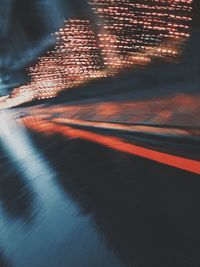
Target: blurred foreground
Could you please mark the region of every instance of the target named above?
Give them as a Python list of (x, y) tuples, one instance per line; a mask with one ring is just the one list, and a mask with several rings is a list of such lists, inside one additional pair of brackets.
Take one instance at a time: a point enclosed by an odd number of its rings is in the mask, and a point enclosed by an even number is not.
[(8, 267), (83, 267), (93, 266), (97, 267), (138, 266), (200, 266), (200, 232), (199, 200), (200, 173), (199, 128), (198, 117), (200, 108), (197, 96), (183, 94), (172, 97), (165, 97), (147, 101), (125, 101), (109, 103), (92, 103), (43, 105), (2, 111), (0, 127), (1, 151), (0, 207), (1, 217), (0, 232), (1, 266)]
[(200, 193), (200, 96), (199, 92), (200, 44), (199, 16), (197, 8), (200, 2), (188, 0), (164, 1), (97, 0), (49, 1), (34, 0), (26, 1), (0, 0), (4, 7), (3, 18), (4, 23), (0, 30), (0, 94), (0, 171), (0, 267), (195, 267), (200, 266), (200, 217), (199, 213)]

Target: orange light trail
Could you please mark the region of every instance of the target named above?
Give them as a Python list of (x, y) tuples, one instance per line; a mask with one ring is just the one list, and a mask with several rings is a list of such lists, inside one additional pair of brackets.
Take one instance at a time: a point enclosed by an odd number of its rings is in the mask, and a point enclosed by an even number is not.
[(22, 119), (22, 122), (29, 128), (35, 131), (40, 133), (53, 134), (60, 134), (65, 137), (72, 138), (81, 138), (81, 139), (96, 143), (115, 150), (144, 158), (157, 162), (186, 171), (191, 172), (196, 174), (200, 174), (200, 161), (198, 161), (173, 155), (167, 153), (159, 152), (154, 150), (141, 147), (137, 145), (131, 144), (119, 138), (98, 134), (83, 130), (79, 129), (75, 129), (71, 127), (57, 124), (46, 120), (41, 120), (37, 118), (33, 117), (27, 117)]

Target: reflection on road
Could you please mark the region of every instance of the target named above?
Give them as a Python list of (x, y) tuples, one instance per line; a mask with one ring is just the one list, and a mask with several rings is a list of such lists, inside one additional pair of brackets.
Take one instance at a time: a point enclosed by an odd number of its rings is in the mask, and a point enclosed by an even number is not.
[[(8, 158), (5, 164), (7, 168), (12, 167), (14, 174), (8, 169), (5, 173), (0, 182), (3, 194), (0, 194), (1, 203), (0, 210), (1, 221), (0, 226), (0, 246), (3, 250), (5, 255), (9, 255), (9, 260), (16, 267), (25, 267), (29, 266), (33, 267), (62, 266), (87, 266), (87, 256), (90, 252), (91, 262), (94, 260), (96, 266), (123, 266), (110, 250), (108, 250), (96, 231), (92, 222), (90, 216), (80, 214), (80, 209), (60, 187), (57, 183), (58, 174), (48, 163), (48, 162), (33, 144), (22, 127), (18, 126), (9, 115), (5, 114), (0, 120), (9, 120), (9, 127), (6, 132), (2, 123), (0, 127), (1, 141), (4, 151)], [(26, 221), (25, 225), (23, 220), (8, 216), (6, 211), (13, 214), (13, 208), (17, 213), (27, 212), (31, 213), (32, 220)], [(29, 203), (29, 190), (33, 195), (33, 202), (32, 209)], [(15, 138), (13, 138), (12, 132), (15, 132)], [(17, 201), (19, 211), (15, 210), (17, 205)], [(82, 240), (78, 241), (81, 236)], [(68, 257), (65, 256), (67, 252)], [(13, 204), (7, 203), (8, 201)], [(5, 201), (7, 205), (4, 205)]]
[[(186, 262), (198, 262), (198, 246), (200, 238), (199, 224), (200, 218), (198, 211), (200, 198), (199, 191), (200, 182), (199, 175), (195, 173), (199, 166), (199, 162), (162, 153), (142, 147), (116, 137), (74, 127), (53, 122), (56, 117), (40, 116), (29, 116), (28, 109), (21, 119), (17, 110), (1, 113), (1, 124), (0, 128), (2, 156), (0, 162), (4, 174), (0, 182), (0, 214), (1, 218), (0, 227), (0, 261), (12, 267), (66, 267), (86, 267), (90, 266), (101, 267), (131, 267), (135, 265), (144, 266), (176, 266), (177, 261), (182, 267)], [(18, 117), (18, 123), (14, 118)], [(168, 165), (169, 161), (173, 167)]]

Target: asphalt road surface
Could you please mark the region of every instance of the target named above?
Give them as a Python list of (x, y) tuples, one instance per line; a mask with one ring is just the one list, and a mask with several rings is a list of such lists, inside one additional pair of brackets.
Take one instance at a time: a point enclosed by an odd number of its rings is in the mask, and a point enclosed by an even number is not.
[[(200, 266), (200, 220), (199, 205), (200, 201), (199, 148), (199, 143), (187, 141), (183, 143), (170, 140), (164, 142), (162, 138), (153, 138), (151, 133), (151, 143), (145, 135), (128, 135), (119, 130), (111, 131), (68, 124), (56, 125), (52, 121), (29, 118), (27, 114), (18, 122), (10, 115), (5, 112), (1, 114), (0, 133), (0, 171), (0, 266), (5, 267), (119, 267), (137, 266), (147, 267)], [(143, 153), (145, 148), (151, 151), (152, 159), (148, 158), (137, 153)], [(153, 151), (161, 151), (156, 159)], [(167, 161), (163, 162), (164, 154)], [(180, 159), (182, 165), (177, 165)], [(188, 169), (184, 164), (192, 167)]]

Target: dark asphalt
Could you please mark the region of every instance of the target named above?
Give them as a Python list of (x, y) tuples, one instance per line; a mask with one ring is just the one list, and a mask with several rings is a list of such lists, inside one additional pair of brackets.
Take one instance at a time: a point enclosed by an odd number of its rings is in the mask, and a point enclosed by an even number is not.
[(0, 267), (97, 267), (140, 266), (145, 267), (200, 266), (200, 217), (199, 210), (200, 196), (199, 192), (200, 184), (200, 176), (142, 158), (116, 151), (91, 142), (79, 139), (65, 139), (55, 134), (51, 135), (40, 134), (18, 128), (13, 136), (9, 129), (2, 134), (0, 146), (1, 153), (0, 160), (1, 175), (0, 182)]

